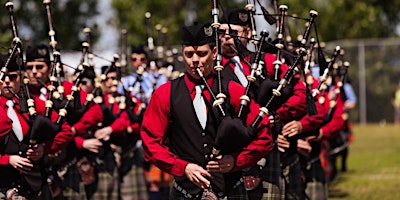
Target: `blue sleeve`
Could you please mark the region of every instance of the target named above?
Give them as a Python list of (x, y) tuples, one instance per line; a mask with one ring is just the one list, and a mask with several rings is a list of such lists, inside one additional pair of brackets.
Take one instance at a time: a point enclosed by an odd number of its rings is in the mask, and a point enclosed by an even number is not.
[(345, 83), (343, 87), (344, 87), (345, 94), (347, 98), (347, 101), (356, 102), (357, 100), (357, 96), (356, 96), (352, 86), (350, 85), (352, 84), (346, 83)]

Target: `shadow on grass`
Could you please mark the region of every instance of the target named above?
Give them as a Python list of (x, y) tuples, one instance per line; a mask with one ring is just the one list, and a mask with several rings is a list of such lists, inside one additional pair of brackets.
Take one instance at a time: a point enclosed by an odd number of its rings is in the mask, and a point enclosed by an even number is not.
[[(345, 191), (344, 191), (337, 186), (341, 184), (341, 183), (346, 181), (347, 177), (346, 176), (342, 176), (338, 175), (333, 181), (328, 184), (328, 197), (331, 198), (345, 198), (349, 196), (349, 193)], [(348, 173), (347, 171), (346, 173)]]

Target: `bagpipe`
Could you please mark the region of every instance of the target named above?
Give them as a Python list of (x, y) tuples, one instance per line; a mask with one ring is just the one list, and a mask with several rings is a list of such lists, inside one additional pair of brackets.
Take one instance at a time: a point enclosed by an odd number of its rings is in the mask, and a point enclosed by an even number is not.
[[(235, 150), (242, 148), (250, 143), (256, 135), (255, 130), (258, 127), (265, 116), (272, 115), (282, 103), (286, 102), (292, 93), (290, 85), (295, 74), (300, 70), (307, 52), (305, 48), (308, 43), (311, 28), (315, 25), (314, 21), (318, 13), (311, 9), (307, 27), (302, 38), (301, 44), (296, 55), (283, 48), (283, 41), (276, 46), (265, 40), (269, 33), (263, 32), (260, 33), (261, 39), (257, 39), (257, 50), (252, 64), (245, 61), (251, 68), (251, 74), (247, 77), (248, 81), (244, 95), (240, 98), (241, 102), (238, 117), (229, 116), (224, 110), (224, 106), (225, 98), (218, 98), (226, 96), (223, 94), (213, 95), (211, 89), (207, 84), (199, 69), (197, 70), (205, 85), (212, 95), (211, 96), (214, 101), (213, 106), (217, 108), (222, 117), (218, 130), (212, 154), (216, 156), (222, 153), (231, 153)], [(266, 74), (260, 74), (262, 62), (263, 53), (271, 51), (265, 49), (270, 47), (275, 48), (279, 56), (284, 55), (294, 57), (294, 61), (287, 70), (282, 77), (275, 80), (275, 77), (279, 77), (279, 69), (275, 68), (274, 77), (269, 78)], [(250, 101), (248, 93), (257, 76), (262, 82), (260, 92), (260, 97), (261, 101), (257, 102), (262, 106), (258, 115), (248, 127), (245, 126), (242, 118), (246, 112), (243, 112)], [(280, 6), (281, 13), (276, 21), (264, 8), (262, 8), (263, 16), (272, 24), (280, 21), (279, 26), (282, 27), (278, 37), (284, 38), (283, 33), (284, 21), (282, 18), (286, 17), (287, 6)], [(219, 63), (219, 56), (220, 52), (219, 45), (219, 37), (216, 36), (217, 57), (215, 61), (216, 65), (214, 69), (218, 78), (218, 87), (220, 92), (222, 87), (220, 73), (223, 68)], [(212, 9), (213, 21), (212, 26), (218, 34), (219, 29), (218, 16), (219, 10), (218, 5), (218, 1), (212, 1)], [(235, 50), (239, 55), (243, 59), (246, 55), (239, 54), (249, 52), (241, 43), (237, 35), (232, 34), (236, 48)], [(254, 40), (254, 38), (246, 38), (249, 40)], [(280, 58), (276, 59), (281, 62)]]
[[(12, 47), (7, 60), (1, 71), (1, 81), (4, 80), (5, 73), (7, 73), (8, 64), (17, 65), (19, 69), (20, 81), (20, 87), (18, 92), (12, 91), (9, 87), (8, 90), (20, 101), (20, 113), (28, 113), (29, 119), (27, 122), (29, 127), (28, 132), (29, 140), (25, 150), (23, 148), (21, 156), (26, 157), (26, 151), (31, 148), (32, 148), (37, 144), (48, 142), (53, 140), (57, 134), (61, 129), (61, 124), (53, 124), (51, 117), (51, 112), (48, 112), (49, 117), (37, 113), (34, 98), (31, 96), (29, 88), (29, 79), (23, 71), (25, 70), (25, 64), (23, 60), (22, 43), (18, 36), (18, 32), (14, 17), (14, 4), (8, 1), (5, 5), (8, 11), (10, 18), (13, 36), (13, 40)], [(30, 196), (39, 193), (42, 186), (42, 174), (41, 168), (42, 164), (42, 159), (37, 161), (32, 161), (33, 167), (28, 173), (22, 174), (21, 179), (18, 184), (19, 184), (18, 193)], [(24, 148), (24, 144), (20, 146)], [(33, 193), (25, 193), (28, 191)], [(46, 110), (44, 114), (48, 111)]]
[[(54, 124), (51, 120), (50, 116), (44, 116), (37, 114), (35, 104), (35, 100), (31, 97), (29, 87), (29, 78), (25, 76), (20, 79), (22, 83), (21, 86), (23, 85), (22, 89), (21, 102), (21, 106), (25, 104), (24, 100), (26, 100), (27, 109), (22, 107), (22, 111), (27, 110), (29, 114), (30, 120), (30, 143), (32, 146), (36, 144), (46, 142), (52, 140), (55, 136), (60, 130), (60, 124)], [(7, 67), (8, 63), (15, 56), (17, 56), (17, 64), (19, 65), (20, 69), (24, 68), (22, 60), (22, 44), (18, 36), (18, 33), (13, 13), (13, 2), (9, 2), (5, 4), (9, 12), (11, 23), (13, 31), (13, 47), (9, 57), (8, 61), (4, 67)]]

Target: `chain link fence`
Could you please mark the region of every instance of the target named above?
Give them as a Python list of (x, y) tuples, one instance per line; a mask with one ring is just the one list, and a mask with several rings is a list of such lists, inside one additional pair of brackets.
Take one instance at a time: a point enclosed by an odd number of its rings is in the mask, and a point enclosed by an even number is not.
[(400, 80), (400, 38), (385, 38), (383, 39), (346, 40), (335, 41), (327, 43), (325, 50), (333, 53), (335, 46), (339, 46), (345, 51), (344, 60), (350, 61), (350, 66), (348, 74), (358, 99), (356, 108), (351, 111), (351, 118), (353, 122), (362, 124), (371, 123), (392, 123), (394, 118), (394, 110), (391, 103), (396, 87)]

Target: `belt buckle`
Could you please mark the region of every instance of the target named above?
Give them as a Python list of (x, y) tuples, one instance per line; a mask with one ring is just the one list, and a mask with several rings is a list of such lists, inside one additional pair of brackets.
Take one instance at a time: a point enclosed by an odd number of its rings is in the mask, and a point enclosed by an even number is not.
[(4, 195), (6, 195), (6, 199), (14, 199), (15, 196), (18, 195), (18, 189), (16, 188), (12, 188), (8, 190), (7, 190), (6, 194)]
[(214, 194), (212, 190), (208, 189), (205, 189), (202, 194), (201, 200), (218, 200), (218, 197)]

